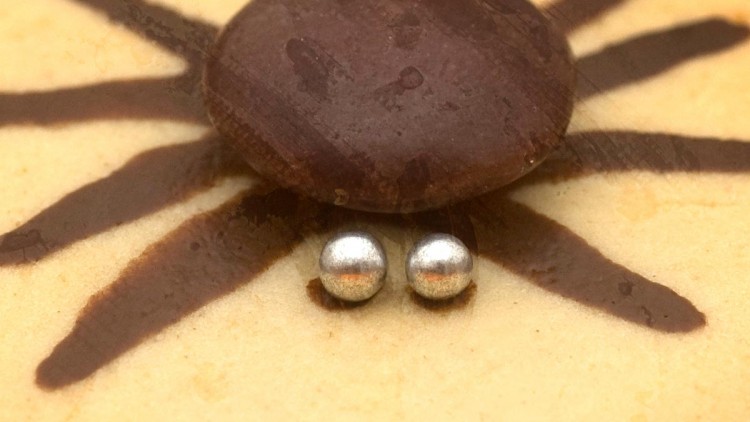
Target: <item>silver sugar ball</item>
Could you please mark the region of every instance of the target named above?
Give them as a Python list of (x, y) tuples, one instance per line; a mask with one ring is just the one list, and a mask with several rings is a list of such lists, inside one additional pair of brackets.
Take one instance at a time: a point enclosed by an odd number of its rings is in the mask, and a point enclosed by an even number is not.
[(383, 287), (387, 268), (386, 255), (382, 246), (372, 235), (362, 232), (343, 232), (330, 239), (324, 247), (319, 260), (320, 272), (320, 279), (327, 292), (333, 296), (342, 300), (354, 302), (364, 301), (372, 297)]
[(406, 270), (408, 280), (412, 288), (420, 295), (428, 299), (441, 300), (453, 297), (461, 293), (470, 283), (472, 279), (473, 260), (468, 248), (457, 238), (448, 234), (433, 234), (423, 238), (412, 248), (407, 257)]

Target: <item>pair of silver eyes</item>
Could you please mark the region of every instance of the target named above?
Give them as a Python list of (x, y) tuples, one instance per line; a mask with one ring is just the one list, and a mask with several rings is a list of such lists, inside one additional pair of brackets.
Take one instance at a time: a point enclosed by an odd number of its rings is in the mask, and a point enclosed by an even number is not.
[[(371, 235), (364, 232), (345, 232), (337, 235), (327, 242), (322, 251), (319, 262), (321, 274), (320, 279), (329, 294), (344, 301), (359, 302), (372, 298), (384, 286), (387, 270), (387, 260), (385, 251), (380, 242)], [(472, 257), (467, 247), (457, 238), (448, 234), (432, 234), (421, 239), (409, 252), (406, 262), (406, 273), (409, 284), (415, 292), (425, 298), (433, 300), (445, 300), (458, 295), (470, 284), (473, 265)]]

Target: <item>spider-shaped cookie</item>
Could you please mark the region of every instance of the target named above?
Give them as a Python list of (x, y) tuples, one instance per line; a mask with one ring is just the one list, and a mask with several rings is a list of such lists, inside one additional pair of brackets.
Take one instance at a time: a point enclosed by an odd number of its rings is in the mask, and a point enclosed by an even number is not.
[[(688, 299), (612, 261), (566, 227), (511, 199), (511, 194), (522, 187), (541, 182), (560, 180), (591, 173), (639, 170), (658, 172), (747, 172), (750, 168), (750, 144), (740, 141), (693, 138), (668, 134), (615, 131), (570, 134), (561, 148), (529, 176), (501, 190), (446, 209), (406, 216), (369, 215), (317, 203), (261, 183), (215, 210), (188, 220), (133, 261), (110, 286), (90, 299), (74, 327), (37, 369), (37, 382), (42, 388), (59, 389), (93, 375), (97, 370), (194, 311), (248, 283), (308, 236), (353, 227), (381, 224), (423, 231), (445, 231), (459, 236), (482, 259), (492, 260), (548, 291), (647, 328), (671, 333), (692, 331), (706, 325), (706, 318)], [(116, 225), (135, 220), (198, 193), (223, 177), (250, 171), (225, 150), (215, 134), (195, 142), (159, 148), (141, 154), (109, 176), (72, 192), (0, 239), (0, 266), (26, 265)], [(0, 125), (26, 123), (36, 125), (109, 118), (165, 118), (208, 125), (199, 92), (203, 56), (219, 28), (139, 0), (77, 0), (147, 38), (185, 57), (190, 67), (179, 77), (104, 83), (81, 88), (18, 94), (0, 94)], [(654, 32), (610, 46), (578, 59), (579, 100), (659, 74), (687, 60), (730, 48), (748, 38), (748, 29), (716, 18)], [(549, 16), (567, 33), (625, 0), (592, 1), (564, 0), (546, 9)], [(325, 296), (314, 282), (308, 285), (310, 297), (334, 310), (345, 306)]]

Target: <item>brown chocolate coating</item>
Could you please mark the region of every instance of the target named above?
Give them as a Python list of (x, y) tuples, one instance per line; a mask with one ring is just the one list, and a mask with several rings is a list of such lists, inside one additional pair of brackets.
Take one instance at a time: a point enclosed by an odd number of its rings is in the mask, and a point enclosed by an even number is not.
[(215, 125), (258, 172), (282, 185), (318, 199), (351, 208), (381, 212), (409, 212), (433, 208), (481, 194), (508, 184), (532, 169), (560, 142), (571, 117), (575, 77), (570, 52), (564, 37), (526, 0), (444, 0), (420, 1), (376, 0), (254, 0), (226, 26), (207, 62), (204, 84), (206, 106)]

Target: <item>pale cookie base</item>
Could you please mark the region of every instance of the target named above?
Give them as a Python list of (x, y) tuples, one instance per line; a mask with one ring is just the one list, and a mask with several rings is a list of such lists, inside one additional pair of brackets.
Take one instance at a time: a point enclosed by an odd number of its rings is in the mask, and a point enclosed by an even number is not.
[[(750, 282), (750, 174), (658, 174), (637, 172), (597, 175), (521, 189), (514, 198), (573, 230), (608, 258), (686, 297), (706, 316), (707, 326), (686, 334), (667, 334), (622, 320), (555, 295), (484, 259), (476, 260), (477, 295), (466, 309), (439, 314), (415, 307), (404, 291), (403, 259), (412, 239), (408, 232), (374, 227), (372, 232), (384, 239), (391, 263), (389, 284), (373, 302), (357, 310), (333, 313), (322, 310), (307, 298), (305, 283), (315, 276), (317, 255), (325, 238), (310, 238), (252, 282), (184, 318), (79, 383), (50, 392), (35, 384), (35, 369), (68, 332), (90, 297), (110, 284), (132, 259), (190, 217), (218, 206), (253, 181), (235, 177), (188, 200), (77, 243), (36, 264), (0, 270), (0, 420), (173, 420), (360, 417), (375, 419), (486, 418), (514, 420), (745, 420), (750, 414)], [(0, 72), (0, 92), (21, 92), (136, 77), (175, 75), (185, 67), (180, 59), (79, 5), (57, 0), (18, 1), (0, 13), (0, 54), (8, 60)], [(136, 154), (158, 146), (198, 139), (208, 128), (163, 120), (83, 121), (59, 126), (7, 126), (0, 128), (0, 233), (11, 231), (67, 193), (107, 175)], [(572, 129), (619, 129), (750, 140), (750, 41), (721, 53), (689, 61), (658, 76), (590, 99), (578, 108)], [(745, 0), (682, 1), (631, 0), (571, 35), (575, 53), (586, 54), (645, 32), (715, 15), (748, 23), (750, 4)], [(221, 24), (243, 5), (241, 0), (210, 1), (164, 1), (188, 15)]]

